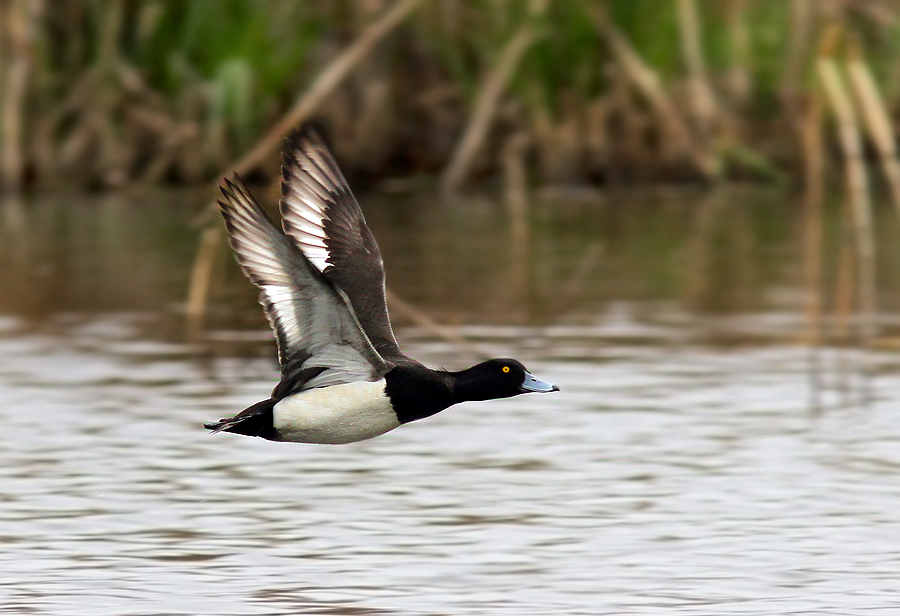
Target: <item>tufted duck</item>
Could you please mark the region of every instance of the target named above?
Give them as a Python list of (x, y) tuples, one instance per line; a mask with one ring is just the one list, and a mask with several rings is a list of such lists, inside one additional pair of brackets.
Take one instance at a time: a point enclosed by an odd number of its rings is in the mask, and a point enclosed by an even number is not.
[(252, 197), (236, 173), (220, 187), (225, 200), (219, 201), (236, 258), (247, 277), (260, 289), (260, 299), (277, 339), (281, 378), (270, 397), (229, 418), (205, 425), (207, 429), (262, 437), (270, 440), (329, 444), (348, 443), (375, 437), (406, 423), (425, 418), (460, 402), (506, 398), (524, 393), (558, 391), (557, 387), (533, 377), (516, 359), (491, 359), (459, 372), (430, 369), (401, 353), (390, 325), (385, 298), (384, 271), (379, 249), (359, 206), (326, 146), (312, 130), (299, 128), (288, 136), (283, 157), (280, 209), (283, 231), (277, 228)]

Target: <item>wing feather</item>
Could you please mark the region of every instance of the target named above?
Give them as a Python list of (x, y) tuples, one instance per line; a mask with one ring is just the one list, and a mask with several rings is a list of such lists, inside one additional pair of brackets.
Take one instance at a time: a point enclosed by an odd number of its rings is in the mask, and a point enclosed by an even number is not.
[(272, 395), (280, 398), (292, 391), (365, 380), (377, 380), (390, 369), (370, 342), (343, 292), (328, 281), (303, 253), (265, 214), (250, 194), (236, 173), (220, 187), (225, 200), (219, 201), (229, 234), (230, 242), (243, 271), (260, 290), (260, 300), (277, 340), (283, 379)]
[(311, 129), (301, 129), (290, 133), (283, 153), (281, 213), (283, 230), (328, 280), (346, 294), (364, 330), (378, 352), (386, 359), (402, 357), (391, 327), (385, 299), (385, 276), (380, 251), (360, 208), (339, 168), (322, 140)]

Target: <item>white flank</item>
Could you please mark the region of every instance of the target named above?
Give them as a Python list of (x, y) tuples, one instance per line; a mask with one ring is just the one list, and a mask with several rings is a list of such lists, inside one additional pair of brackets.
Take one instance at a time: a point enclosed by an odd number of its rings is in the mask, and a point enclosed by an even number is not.
[(342, 444), (368, 439), (392, 430), (400, 425), (396, 415), (385, 392), (385, 380), (372, 382), (366, 381), (305, 390), (287, 397), (275, 404), (273, 412), (273, 423), (282, 441), (325, 444)]

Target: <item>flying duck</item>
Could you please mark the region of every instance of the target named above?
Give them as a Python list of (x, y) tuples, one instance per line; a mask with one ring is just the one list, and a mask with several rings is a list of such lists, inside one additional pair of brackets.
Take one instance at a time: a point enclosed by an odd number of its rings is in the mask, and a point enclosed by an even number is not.
[(204, 426), (214, 432), (229, 432), (279, 441), (328, 444), (350, 443), (378, 436), (401, 425), (430, 416), (460, 402), (506, 398), (525, 393), (558, 391), (557, 387), (534, 377), (520, 362), (512, 359), (492, 359), (458, 372), (432, 370), (401, 352), (390, 325), (385, 296), (385, 275), (379, 249), (360, 208), (330, 152), (313, 130), (298, 128), (287, 137), (283, 154), (280, 208), (282, 228), (278, 228), (262, 210), (236, 173), (219, 185), (224, 199), (219, 201), (233, 250), (246, 277), (260, 289), (260, 301), (276, 337), (282, 377), (270, 396), (233, 416)]

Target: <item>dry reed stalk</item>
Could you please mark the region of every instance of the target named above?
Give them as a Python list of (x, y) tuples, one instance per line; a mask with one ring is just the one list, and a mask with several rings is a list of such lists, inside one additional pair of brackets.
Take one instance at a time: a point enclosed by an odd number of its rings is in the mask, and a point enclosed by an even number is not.
[(730, 64), (727, 77), (727, 86), (732, 103), (743, 105), (748, 100), (752, 86), (752, 80), (750, 70), (751, 62), (750, 39), (747, 25), (748, 21), (747, 14), (748, 4), (747, 0), (730, 0), (726, 8), (727, 12), (728, 43), (730, 48)]
[(35, 119), (33, 152), (35, 157), (36, 170), (44, 182), (49, 181), (58, 176), (62, 168), (78, 159), (78, 153), (72, 154), (73, 149), (77, 149), (87, 141), (87, 135), (80, 125), (63, 137), (56, 137), (61, 127), (70, 116), (89, 104), (89, 99), (94, 90), (93, 72), (89, 71), (82, 75), (68, 91), (65, 97), (46, 112)]
[(801, 109), (801, 113), (798, 119), (798, 130), (800, 137), (803, 176), (804, 202), (811, 203), (819, 203), (823, 202), (826, 173), (826, 160), (823, 154), (826, 150), (823, 134), (823, 112), (821, 98), (814, 94)]
[(504, 147), (502, 157), (504, 184), (504, 200), (509, 219), (510, 265), (512, 286), (516, 305), (526, 311), (529, 305), (529, 293), (528, 276), (530, 261), (530, 241), (529, 204), (527, 188), (527, 173), (524, 157), (529, 140), (526, 133), (520, 132), (510, 137)]
[(791, 0), (790, 7), (790, 30), (788, 34), (788, 47), (787, 56), (784, 63), (784, 71), (781, 78), (781, 92), (784, 99), (791, 102), (796, 96), (799, 88), (803, 83), (801, 78), (810, 50), (813, 27), (819, 7), (815, 0)]
[[(838, 347), (835, 365), (835, 387), (840, 394), (843, 406), (848, 406), (851, 386), (850, 378), (854, 368), (852, 358), (849, 354), (850, 349), (855, 343), (851, 321), (851, 316), (858, 303), (858, 281), (856, 280), (859, 268), (858, 253), (854, 250), (853, 241), (850, 235), (846, 234), (841, 243), (838, 254), (837, 275), (834, 294), (834, 319), (830, 333), (830, 342)], [(851, 205), (842, 210), (842, 222), (852, 225), (855, 217)]]
[[(607, 121), (603, 128), (608, 132), (608, 154), (604, 168), (608, 186), (612, 187), (620, 183), (622, 179), (629, 176), (632, 181), (641, 182), (650, 169), (671, 165), (676, 166), (684, 160), (683, 149), (672, 126), (651, 108), (648, 112), (639, 100), (642, 95), (632, 84), (620, 65), (609, 66), (609, 92), (604, 97), (608, 105)], [(649, 148), (647, 137), (655, 128), (659, 135), (654, 148)]]
[(598, 98), (587, 102), (585, 113), (585, 128), (584, 133), (586, 165), (589, 172), (607, 165), (608, 159), (609, 142), (606, 128), (609, 117), (609, 106), (605, 98)]
[(399, 0), (379, 18), (368, 26), (363, 31), (349, 47), (343, 51), (318, 75), (310, 86), (288, 111), (252, 149), (231, 166), (231, 170), (240, 174), (245, 174), (259, 165), (272, 152), (276, 150), (282, 139), (288, 131), (308, 118), (343, 81), (358, 64), (368, 57), (377, 44), (394, 30), (421, 4), (423, 0)]
[(548, 106), (544, 104), (544, 100), (540, 85), (536, 82), (530, 82), (527, 92), (528, 103), (527, 107), (528, 115), (527, 121), (535, 148), (535, 153), (537, 158), (538, 176), (542, 179), (552, 176), (552, 161), (550, 153), (553, 136), (553, 123)]
[[(822, 129), (822, 105), (820, 97), (815, 97), (810, 100), (800, 124), (800, 132), (804, 170), (804, 193), (803, 200), (804, 208), (803, 241), (804, 277), (806, 292), (805, 306), (808, 326), (807, 341), (814, 351), (821, 347), (824, 338), (823, 321), (823, 236), (822, 207), (824, 196), (824, 183), (825, 173), (823, 152), (824, 148)], [(818, 357), (814, 353), (813, 360)]]
[[(345, 132), (346, 138), (343, 148), (335, 148), (344, 153), (348, 161), (358, 166), (368, 166), (383, 162), (385, 149), (381, 145), (390, 141), (390, 133), (392, 129), (392, 118), (391, 102), (392, 80), (390, 60), (382, 47), (372, 53), (360, 66), (355, 76), (358, 93), (358, 101), (351, 114), (351, 124)], [(362, 0), (357, 6), (355, 12), (355, 21), (362, 26), (368, 23), (384, 9), (384, 0)]]
[[(821, 395), (823, 387), (821, 352), (825, 336), (823, 313), (823, 296), (824, 290), (822, 201), (821, 194), (815, 196), (810, 192), (804, 200), (803, 223), (803, 270), (805, 293), (805, 306), (807, 329), (805, 341), (809, 349), (810, 407), (813, 412), (820, 412), (822, 405)], [(812, 142), (817, 140), (821, 143), (821, 131), (815, 130), (817, 137), (805, 136)]]
[(563, 94), (562, 116), (555, 132), (557, 137), (557, 151), (556, 176), (553, 180), (568, 184), (577, 184), (584, 173), (583, 165), (584, 153), (586, 149), (586, 116), (585, 101), (572, 91), (568, 91)]
[(554, 124), (547, 108), (539, 103), (533, 103), (531, 112), (534, 149), (539, 161), (539, 177), (542, 182), (553, 184), (565, 184), (577, 182), (579, 174), (583, 171), (580, 167), (581, 156), (586, 147), (585, 118), (586, 113), (573, 104), (563, 111), (561, 119)]
[(527, 174), (524, 160), (524, 153), (529, 141), (527, 134), (521, 132), (515, 134), (508, 139), (503, 151), (504, 189), (504, 199), (511, 222), (511, 237), (517, 241), (526, 241), (528, 237), (528, 209)]
[(407, 318), (434, 335), (451, 343), (461, 349), (477, 357), (487, 359), (496, 355), (466, 339), (455, 331), (439, 324), (423, 312), (391, 291), (386, 289), (386, 297), (390, 310)]
[(370, 165), (383, 159), (383, 149), (378, 146), (388, 140), (393, 118), (390, 107), (391, 86), (388, 73), (380, 66), (371, 72), (362, 87), (360, 95), (360, 108), (354, 125), (349, 133), (355, 138), (344, 150), (350, 160), (358, 164), (363, 161)]
[(681, 36), (682, 51), (688, 75), (689, 106), (692, 111), (701, 135), (708, 137), (719, 114), (718, 105), (707, 78), (706, 64), (701, 45), (702, 38), (700, 32), (701, 28), (695, 0), (677, 0), (677, 9), (678, 19)]
[(0, 115), (0, 131), (2, 159), (0, 174), (0, 180), (5, 190), (14, 193), (19, 192), (25, 165), (23, 130), (26, 121), (25, 111), (31, 72), (35, 25), (43, 8), (43, 1), (9, 0), (1, 10), (5, 13), (0, 31), (4, 31), (6, 43), (2, 45), (9, 59), (3, 75), (3, 85), (4, 93)]
[(882, 168), (887, 180), (898, 214), (900, 214), (900, 162), (897, 157), (896, 134), (892, 126), (891, 118), (868, 65), (864, 62), (858, 45), (854, 45), (847, 66), (847, 73), (854, 90), (863, 120), (868, 133), (878, 152)]
[(897, 13), (897, 6), (895, 0), (883, 0), (880, 2), (856, 2), (853, 7), (856, 12), (866, 16), (872, 22), (889, 31), (888, 35), (893, 36), (897, 25), (900, 21), (900, 17)]
[(720, 173), (720, 165), (710, 152), (698, 144), (695, 136), (678, 111), (676, 105), (661, 84), (658, 75), (640, 56), (627, 39), (612, 23), (603, 7), (597, 4), (586, 3), (586, 7), (589, 11), (598, 30), (618, 61), (624, 74), (634, 86), (646, 99), (664, 124), (668, 126), (683, 153), (705, 179), (716, 179)]
[(218, 255), (222, 238), (222, 227), (218, 225), (210, 225), (202, 233), (197, 254), (192, 271), (188, 297), (185, 310), (187, 322), (187, 338), (192, 341), (198, 340), (203, 329), (204, 322), (215, 262)]
[(545, 13), (548, 0), (531, 0), (527, 14), (502, 49), (496, 62), (486, 75), (479, 89), (472, 111), (465, 129), (440, 179), (440, 192), (446, 198), (451, 197), (458, 191), (465, 180), (477, 154), (485, 141), (487, 133), (496, 114), (499, 102), (511, 78), (525, 53), (539, 35), (534, 22), (539, 17)]
[(874, 319), (877, 306), (875, 250), (870, 189), (863, 158), (863, 148), (858, 119), (846, 87), (834, 59), (827, 55), (834, 46), (840, 33), (835, 30), (824, 36), (822, 51), (817, 61), (817, 73), (837, 123), (839, 141), (843, 154), (849, 199), (853, 215), (854, 238), (859, 262), (859, 278), (860, 332), (866, 342), (873, 338), (877, 329)]

